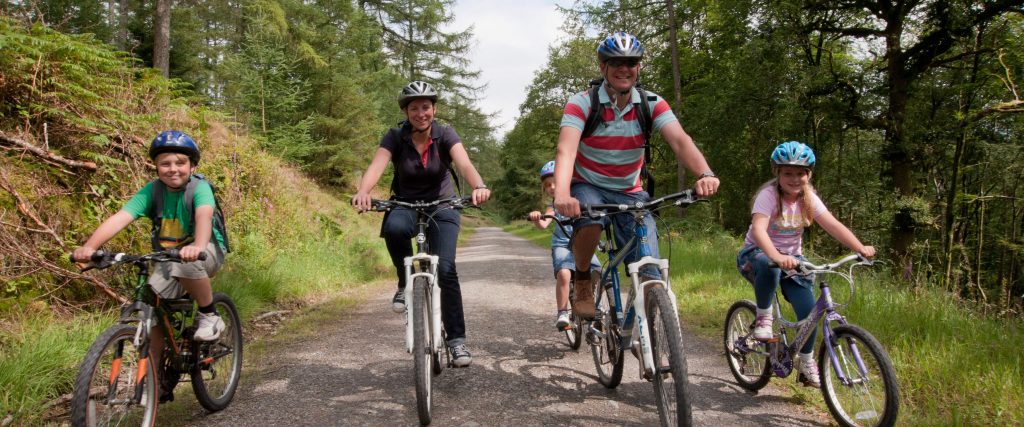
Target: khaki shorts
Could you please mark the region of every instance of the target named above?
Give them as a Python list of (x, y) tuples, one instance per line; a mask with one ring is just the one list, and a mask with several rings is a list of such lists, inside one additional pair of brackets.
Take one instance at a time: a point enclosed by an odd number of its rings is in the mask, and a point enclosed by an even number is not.
[(224, 252), (213, 242), (209, 242), (205, 251), (207, 255), (206, 260), (183, 263), (175, 262), (158, 262), (153, 267), (153, 272), (149, 278), (149, 284), (161, 298), (179, 298), (187, 293), (176, 278), (200, 279), (213, 277), (220, 269), (224, 262)]

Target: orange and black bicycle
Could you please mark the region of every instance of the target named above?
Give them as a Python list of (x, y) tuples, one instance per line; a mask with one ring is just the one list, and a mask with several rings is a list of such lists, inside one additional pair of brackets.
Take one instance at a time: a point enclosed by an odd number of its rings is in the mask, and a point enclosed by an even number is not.
[[(91, 345), (78, 371), (71, 404), (71, 422), (73, 426), (155, 426), (159, 402), (173, 397), (172, 390), (186, 374), (191, 381), (196, 398), (206, 410), (218, 411), (227, 407), (234, 395), (241, 374), (243, 342), (240, 319), (234, 302), (226, 294), (214, 292), (213, 305), (226, 325), (218, 340), (209, 342), (194, 341), (196, 304), (192, 298), (165, 299), (157, 296), (147, 282), (150, 262), (181, 262), (176, 248), (140, 256), (97, 251), (83, 270), (104, 269), (123, 264), (132, 264), (138, 272), (134, 298), (123, 307), (118, 323), (105, 330)], [(164, 348), (158, 361), (152, 361), (152, 333), (158, 329), (163, 334)]]

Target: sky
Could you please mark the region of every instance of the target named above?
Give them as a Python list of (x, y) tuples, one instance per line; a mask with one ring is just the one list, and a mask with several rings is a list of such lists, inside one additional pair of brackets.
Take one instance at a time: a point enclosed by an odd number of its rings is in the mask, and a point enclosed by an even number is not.
[(477, 84), (488, 84), (478, 105), (485, 113), (497, 113), (491, 124), (497, 129), (498, 140), (511, 129), (519, 112), (519, 106), (525, 99), (527, 86), (532, 82), (535, 72), (547, 63), (548, 48), (561, 36), (562, 15), (556, 11), (556, 3), (567, 4), (568, 0), (558, 2), (550, 0), (511, 0), (501, 1), (457, 0), (453, 12), (455, 20), (449, 30), (463, 30), (472, 25), (475, 43), (468, 57), (474, 69), (482, 72)]

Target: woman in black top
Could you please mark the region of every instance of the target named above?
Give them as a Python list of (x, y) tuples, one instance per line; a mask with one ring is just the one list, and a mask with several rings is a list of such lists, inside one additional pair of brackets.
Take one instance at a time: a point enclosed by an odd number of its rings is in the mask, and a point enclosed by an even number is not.
[[(472, 201), (476, 206), (485, 202), (490, 198), (490, 191), (471, 162), (458, 136), (451, 127), (440, 125), (435, 120), (437, 94), (431, 86), (425, 82), (413, 81), (403, 88), (398, 100), (407, 120), (384, 135), (351, 203), (362, 212), (371, 208), (370, 190), (377, 184), (390, 160), (394, 166), (393, 190), (395, 198), (405, 201), (430, 201), (456, 196), (450, 171), (452, 162), (473, 188)], [(455, 366), (468, 366), (472, 359), (465, 343), (465, 326), (460, 286), (455, 266), (455, 255), (457, 238), (460, 228), (460, 213), (452, 209), (438, 209), (427, 233), (431, 246), (440, 258), (438, 269), (443, 324)], [(404, 289), (404, 258), (412, 255), (411, 237), (415, 234), (416, 218), (414, 211), (402, 208), (393, 209), (385, 218), (382, 232), (398, 276), (398, 289), (393, 300), (393, 311), (401, 312), (405, 310)]]

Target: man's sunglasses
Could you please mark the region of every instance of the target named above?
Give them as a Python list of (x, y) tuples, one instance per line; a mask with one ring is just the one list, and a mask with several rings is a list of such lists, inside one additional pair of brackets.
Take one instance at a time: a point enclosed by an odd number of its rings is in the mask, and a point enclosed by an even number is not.
[(605, 63), (609, 66), (615, 68), (625, 66), (631, 68), (635, 67), (639, 64), (640, 60), (636, 58), (614, 58), (609, 60)]

